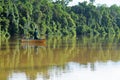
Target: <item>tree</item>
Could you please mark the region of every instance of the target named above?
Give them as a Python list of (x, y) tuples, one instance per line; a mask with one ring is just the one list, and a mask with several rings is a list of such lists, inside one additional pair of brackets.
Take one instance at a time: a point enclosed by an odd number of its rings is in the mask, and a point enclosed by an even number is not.
[(67, 6), (69, 3), (70, 2), (74, 0), (55, 0), (55, 2), (62, 5), (63, 6)]
[(96, 0), (91, 0), (89, 1), (93, 4), (95, 1)]

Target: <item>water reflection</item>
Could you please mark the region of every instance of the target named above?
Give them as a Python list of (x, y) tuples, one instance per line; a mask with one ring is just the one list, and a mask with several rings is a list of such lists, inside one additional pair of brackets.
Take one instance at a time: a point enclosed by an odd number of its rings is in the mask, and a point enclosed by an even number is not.
[[(115, 79), (119, 78), (118, 74), (120, 73), (120, 55), (119, 38), (115, 38), (111, 37), (112, 38), (94, 37), (94, 38), (83, 36), (85, 37), (77, 37), (79, 38), (73, 37), (58, 37), (48, 38), (48, 39), (45, 45), (41, 44), (42, 45), (30, 44), (23, 44), (18, 40), (4, 40), (0, 45), (0, 79), (3, 80), (30, 80), (100, 80), (103, 78), (107, 80), (113, 80), (112, 78), (108, 78), (110, 74), (111, 75), (114, 75)], [(102, 74), (104, 70), (104, 75), (102, 75)], [(112, 73), (109, 72), (112, 71)], [(118, 70), (117, 72), (115, 71)]]
[(12, 75), (9, 75), (8, 79), (11, 80), (17, 80), (15, 79), (20, 80), (105, 80), (103, 79), (108, 80), (119, 80), (120, 76), (119, 78), (120, 68), (119, 69), (120, 65), (120, 62), (116, 63), (109, 61), (109, 62), (105, 64), (96, 62), (95, 65), (97, 67), (96, 71), (92, 72), (91, 70), (90, 72), (90, 64), (88, 64), (88, 66), (86, 68), (81, 65), (77, 63), (70, 63), (66, 64), (65, 68), (64, 69), (64, 70), (59, 67), (54, 66), (48, 69), (48, 70), (47, 74), (43, 74), (38, 71), (38, 72), (35, 76), (32, 70), (31, 72), (29, 70), (29, 74), (32, 73), (30, 74), (32, 75), (28, 75), (22, 72), (14, 72), (10, 74)]

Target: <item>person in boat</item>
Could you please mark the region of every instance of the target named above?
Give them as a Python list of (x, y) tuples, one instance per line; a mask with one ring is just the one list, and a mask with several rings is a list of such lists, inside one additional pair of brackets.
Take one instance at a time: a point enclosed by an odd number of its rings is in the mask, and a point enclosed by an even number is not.
[(38, 33), (36, 28), (35, 27), (34, 35), (34, 39), (40, 39), (38, 37)]

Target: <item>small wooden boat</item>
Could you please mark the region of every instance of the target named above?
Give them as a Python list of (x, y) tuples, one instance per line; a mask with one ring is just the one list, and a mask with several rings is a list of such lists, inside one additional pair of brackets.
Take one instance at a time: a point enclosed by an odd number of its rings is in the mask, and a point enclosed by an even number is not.
[(46, 39), (35, 39), (37, 40), (33, 39), (22, 39), (21, 42), (24, 43), (45, 43), (46, 41)]
[(38, 40), (32, 39), (22, 39), (21, 42), (22, 46), (46, 46), (46, 39), (36, 39)]

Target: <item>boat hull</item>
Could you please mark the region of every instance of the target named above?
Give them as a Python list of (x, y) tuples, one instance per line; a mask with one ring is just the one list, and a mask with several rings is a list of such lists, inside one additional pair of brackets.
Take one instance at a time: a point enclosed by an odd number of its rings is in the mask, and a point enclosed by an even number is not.
[(46, 42), (46, 39), (40, 39), (36, 40), (32, 39), (22, 39), (21, 42), (24, 43), (42, 43)]
[(31, 39), (22, 39), (21, 42), (22, 46), (46, 46), (46, 40), (44, 39), (35, 40)]

